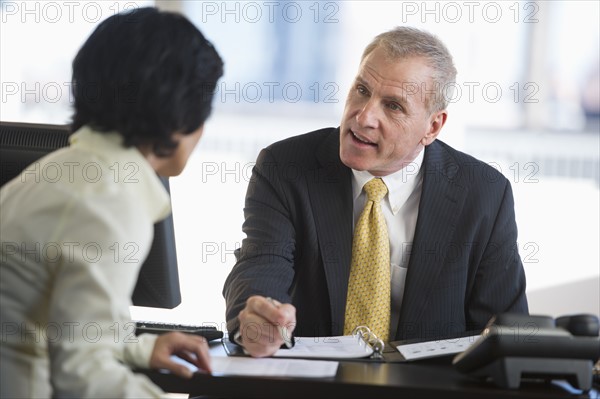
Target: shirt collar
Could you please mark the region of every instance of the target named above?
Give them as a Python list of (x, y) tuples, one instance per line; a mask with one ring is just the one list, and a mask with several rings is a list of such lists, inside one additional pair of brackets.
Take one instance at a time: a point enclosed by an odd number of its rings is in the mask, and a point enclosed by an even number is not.
[[(424, 157), (424, 150), (422, 150), (415, 159), (408, 165), (402, 169), (389, 175), (381, 177), (388, 188), (388, 194), (386, 197), (393, 214), (396, 215), (418, 185), (421, 179), (420, 172)], [(366, 183), (375, 177), (367, 171), (359, 171), (352, 169), (353, 177), (352, 188), (353, 186), (353, 199), (355, 202), (363, 192), (363, 188)]]
[(71, 135), (69, 139), (70, 145), (91, 152), (107, 163), (109, 168), (106, 173), (112, 173), (111, 179), (117, 178), (116, 182), (124, 182), (128, 181), (135, 182), (136, 191), (139, 195), (140, 205), (146, 209), (151, 220), (155, 223), (165, 218), (171, 211), (169, 194), (158, 176), (152, 167), (136, 147), (123, 147), (123, 137), (117, 132), (96, 132), (88, 126), (84, 126)]

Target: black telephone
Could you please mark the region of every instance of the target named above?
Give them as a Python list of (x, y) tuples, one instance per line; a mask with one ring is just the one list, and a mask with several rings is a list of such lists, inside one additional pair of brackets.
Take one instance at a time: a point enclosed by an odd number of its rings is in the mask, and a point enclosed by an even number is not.
[(455, 356), (453, 363), (454, 367), (464, 373), (483, 378), (490, 378), (498, 385), (505, 388), (518, 388), (522, 377), (532, 377), (548, 379), (557, 378), (565, 379), (573, 386), (585, 391), (590, 390), (592, 385), (592, 369), (594, 364), (600, 357), (600, 324), (597, 316), (586, 314), (565, 316), (554, 319), (548, 316), (534, 316), (506, 313), (495, 316), (489, 321), (480, 338), (465, 351)]

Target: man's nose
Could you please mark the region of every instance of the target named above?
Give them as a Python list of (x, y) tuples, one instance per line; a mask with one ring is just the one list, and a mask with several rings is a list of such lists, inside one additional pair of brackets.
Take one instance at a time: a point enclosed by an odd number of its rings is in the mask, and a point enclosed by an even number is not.
[(373, 98), (370, 98), (363, 106), (361, 110), (356, 114), (356, 120), (360, 127), (367, 128), (377, 128), (379, 120), (379, 110), (377, 109), (376, 102)]

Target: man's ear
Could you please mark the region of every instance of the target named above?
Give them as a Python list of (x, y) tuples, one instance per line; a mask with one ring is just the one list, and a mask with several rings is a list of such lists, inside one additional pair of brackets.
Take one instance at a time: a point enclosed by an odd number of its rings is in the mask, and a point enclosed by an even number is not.
[(422, 138), (421, 143), (424, 147), (430, 144), (436, 139), (440, 132), (447, 119), (447, 110), (442, 110), (434, 113), (430, 116), (429, 129), (426, 135)]

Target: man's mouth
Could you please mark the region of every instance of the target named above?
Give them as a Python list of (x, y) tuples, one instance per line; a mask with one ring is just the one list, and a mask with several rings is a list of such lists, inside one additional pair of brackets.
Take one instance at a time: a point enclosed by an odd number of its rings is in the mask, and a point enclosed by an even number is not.
[(378, 145), (370, 141), (363, 137), (359, 136), (351, 130), (350, 131), (350, 132), (355, 141), (356, 141), (362, 144), (373, 146), (377, 146)]

